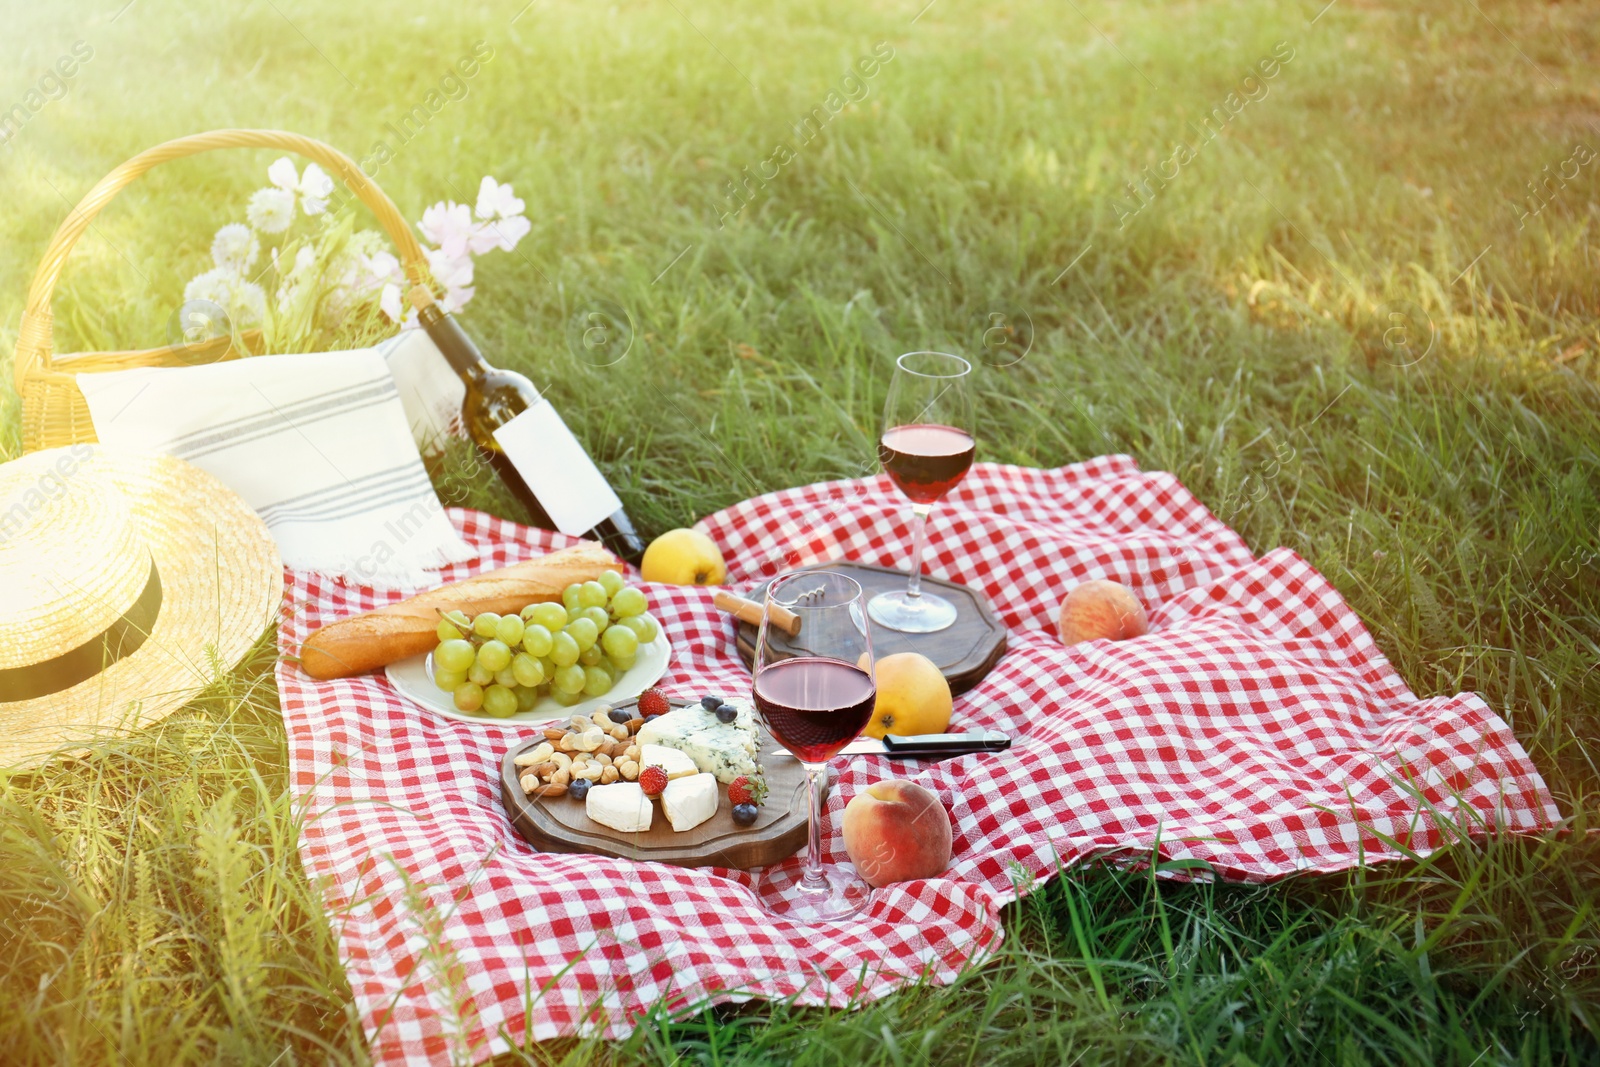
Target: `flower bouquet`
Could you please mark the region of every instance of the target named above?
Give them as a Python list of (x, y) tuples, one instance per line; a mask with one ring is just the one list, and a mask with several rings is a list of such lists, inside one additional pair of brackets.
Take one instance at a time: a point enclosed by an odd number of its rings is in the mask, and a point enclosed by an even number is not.
[[(300, 172), (289, 157), (281, 157), (268, 168), (269, 185), (252, 193), (245, 209), (245, 222), (229, 222), (217, 231), (211, 244), (212, 267), (188, 281), (173, 327), (173, 344), (194, 344), (220, 335), (259, 330), (261, 352), (301, 352), (367, 345), (400, 329), (415, 328), (417, 312), (403, 307), (404, 272), (382, 231), (355, 228), (349, 202), (334, 210), (335, 182), (313, 161)], [(494, 251), (512, 251), (532, 227), (510, 184), (483, 177), (475, 206), (444, 200), (426, 208), (418, 225), (425, 255), (447, 313), (461, 310), (474, 296), (475, 257)]]

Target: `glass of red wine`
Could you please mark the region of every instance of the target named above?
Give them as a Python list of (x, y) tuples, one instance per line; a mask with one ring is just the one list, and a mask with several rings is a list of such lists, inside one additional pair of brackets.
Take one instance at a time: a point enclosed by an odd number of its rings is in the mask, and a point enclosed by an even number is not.
[[(865, 906), (870, 890), (849, 865), (827, 865), (822, 862), (823, 813), (828, 761), (859, 736), (872, 717), (876, 698), (871, 637), (855, 624), (863, 608), (864, 595), (859, 584), (846, 575), (822, 569), (783, 573), (770, 583), (755, 650), (752, 701), (772, 738), (801, 761), (807, 771), (809, 800), (808, 854), (802, 878), (775, 912), (802, 922), (823, 922), (848, 917)], [(789, 610), (800, 620), (794, 634), (771, 622), (775, 606)]]
[(910, 633), (930, 633), (945, 629), (955, 622), (958, 609), (946, 599), (921, 590), (921, 567), (926, 538), (925, 523), (932, 506), (961, 481), (973, 463), (975, 444), (969, 383), (972, 367), (968, 361), (956, 355), (923, 351), (900, 355), (886, 401), (878, 455), (892, 482), (911, 500), (914, 519), (913, 551), (907, 589), (877, 594), (868, 604), (870, 619), (892, 630)]

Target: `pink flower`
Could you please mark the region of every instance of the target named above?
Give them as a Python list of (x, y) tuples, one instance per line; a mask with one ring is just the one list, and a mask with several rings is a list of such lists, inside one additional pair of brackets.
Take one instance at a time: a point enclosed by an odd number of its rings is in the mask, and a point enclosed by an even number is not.
[(452, 258), (444, 249), (423, 249), (435, 279), (445, 290), (440, 306), (448, 313), (462, 309), (474, 296), (473, 282), (474, 266), (470, 254)]
[(490, 176), (485, 176), (482, 180), (474, 214), (481, 221), (469, 242), (474, 254), (482, 254), (497, 249), (510, 252), (531, 229), (531, 224), (523, 215), (524, 201), (515, 197), (510, 184), (499, 184)]
[(504, 219), (524, 214), (525, 206), (524, 201), (515, 197), (510, 183), (499, 184), (490, 176), (486, 176), (482, 179), (476, 206), (476, 214), (479, 219), (486, 220)]
[(459, 259), (469, 255), (469, 244), (475, 227), (468, 206), (451, 201), (436, 203), (425, 210), (419, 228), (423, 237), (436, 246), (451, 259)]
[(509, 252), (531, 229), (531, 223), (524, 217), (519, 215), (496, 220), (485, 221), (478, 225), (469, 240), (469, 246), (472, 252), (479, 255), (497, 249)]

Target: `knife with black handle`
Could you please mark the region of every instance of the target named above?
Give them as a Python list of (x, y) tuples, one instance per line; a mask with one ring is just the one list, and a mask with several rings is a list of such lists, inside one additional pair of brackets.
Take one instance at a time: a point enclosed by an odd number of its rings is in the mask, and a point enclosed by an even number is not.
[(1004, 751), (1011, 746), (1011, 736), (997, 731), (988, 731), (911, 735), (888, 734), (881, 740), (869, 737), (862, 737), (846, 746), (841, 753), (845, 755), (868, 754), (886, 755), (892, 758), (937, 759), (967, 754)]

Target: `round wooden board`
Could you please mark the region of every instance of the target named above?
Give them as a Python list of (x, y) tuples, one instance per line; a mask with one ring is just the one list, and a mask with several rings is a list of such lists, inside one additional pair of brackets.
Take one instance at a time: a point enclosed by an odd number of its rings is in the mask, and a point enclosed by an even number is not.
[[(793, 855), (805, 846), (807, 834), (807, 799), (804, 766), (774, 742), (760, 726), (762, 743), (759, 759), (770, 791), (754, 825), (740, 826), (733, 821), (725, 787), (719, 786), (719, 811), (700, 825), (681, 833), (674, 831), (657, 803), (649, 831), (628, 834), (589, 820), (584, 803), (566, 796), (529, 798), (521, 790), (514, 759), (544, 740), (542, 735), (517, 744), (503, 756), (501, 768), (502, 799), (509, 816), (521, 836), (542, 851), (599, 854), (632, 860), (659, 862), (689, 867), (719, 867), (745, 869), (767, 866)], [(619, 702), (615, 707), (632, 708), (636, 700)], [(671, 701), (674, 707), (689, 706), (689, 701)]]
[[(948, 629), (930, 634), (907, 634), (885, 628), (875, 622), (870, 625), (875, 656), (879, 658), (899, 652), (917, 652), (931, 659), (941, 670), (955, 695), (977, 686), (1005, 653), (1007, 632), (983, 596), (968, 587), (949, 581), (923, 576), (923, 587), (948, 599), (957, 606), (958, 618)], [(832, 570), (851, 576), (861, 585), (868, 598), (881, 592), (905, 588), (907, 573), (842, 559), (803, 568)], [(738, 653), (748, 669), (753, 664), (757, 627), (741, 621), (736, 640)], [(768, 582), (763, 582), (741, 596), (759, 602), (763, 601)], [(796, 653), (804, 652), (804, 630), (791, 642), (784, 640), (784, 646)]]

